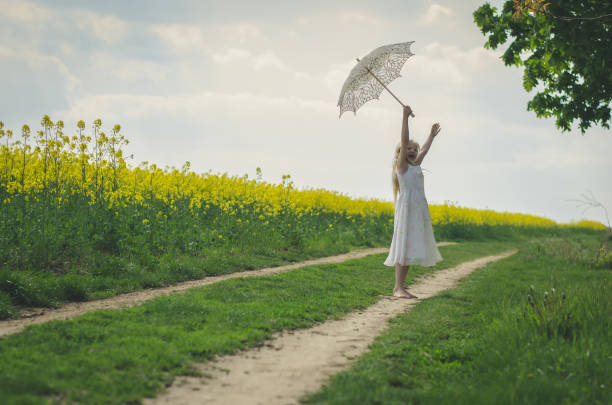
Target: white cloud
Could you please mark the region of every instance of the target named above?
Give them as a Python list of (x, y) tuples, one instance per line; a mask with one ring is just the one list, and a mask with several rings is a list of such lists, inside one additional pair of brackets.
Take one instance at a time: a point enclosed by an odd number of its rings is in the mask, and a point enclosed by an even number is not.
[(66, 42), (62, 42), (61, 44), (60, 42), (60, 51), (64, 56), (68, 56), (73, 57), (76, 53), (76, 51), (74, 47), (70, 44)]
[(288, 69), (284, 62), (275, 54), (269, 51), (262, 54), (256, 56), (252, 58), (251, 65), (253, 69), (257, 70), (261, 70), (269, 68), (281, 70), (286, 70)]
[(0, 0), (0, 9), (2, 9), (2, 17), (12, 20), (18, 23), (26, 24), (27, 28), (35, 31), (46, 30), (57, 27), (64, 29), (69, 29), (74, 26), (81, 30), (91, 32), (98, 39), (110, 44), (114, 44), (123, 39), (127, 31), (128, 26), (124, 21), (114, 16), (97, 14), (93, 12), (82, 10), (74, 10), (67, 13), (59, 13), (53, 9), (46, 8), (24, 1)]
[(342, 21), (347, 24), (357, 24), (361, 26), (368, 25), (372, 27), (385, 25), (387, 22), (382, 19), (373, 16), (372, 14), (363, 12), (355, 11), (345, 11), (339, 13), (339, 16)]
[(432, 3), (428, 8), (425, 13), (419, 16), (419, 23), (425, 25), (429, 25), (438, 22), (443, 18), (452, 15), (452, 11), (450, 8), (440, 5), (436, 3)]
[(383, 27), (390, 22), (374, 16), (370, 13), (355, 11), (342, 11), (335, 13), (314, 13), (298, 17), (296, 21), (298, 25), (304, 28), (322, 30), (337, 29), (341, 27), (354, 26), (364, 29), (365, 26), (369, 30)]
[(92, 117), (106, 114), (110, 116), (122, 115), (128, 117), (149, 116), (158, 115), (162, 113), (178, 112), (195, 117), (201, 117), (202, 113), (210, 112), (213, 107), (217, 109), (225, 109), (230, 112), (239, 109), (243, 111), (248, 110), (270, 109), (275, 111), (280, 110), (296, 110), (305, 109), (318, 111), (334, 115), (336, 106), (326, 101), (307, 99), (296, 97), (279, 97), (248, 93), (231, 93), (207, 92), (166, 96), (156, 96), (132, 94), (102, 94), (87, 96), (74, 102), (69, 111), (58, 112), (58, 115), (79, 119), (78, 117)]
[[(228, 24), (208, 24), (204, 25), (184, 24), (152, 24), (148, 26), (149, 31), (153, 33), (169, 45), (179, 52), (189, 52), (195, 49), (205, 49), (210, 53), (216, 55), (223, 60), (223, 54), (227, 54), (230, 50), (235, 49), (239, 50), (243, 48), (245, 44), (255, 42), (262, 39), (262, 34), (260, 30), (256, 25), (245, 23), (230, 23)], [(228, 56), (238, 56), (234, 50), (234, 54)]]
[(0, 0), (0, 8), (2, 11), (2, 17), (4, 17), (18, 22), (27, 23), (38, 23), (43, 22), (51, 18), (52, 13), (49, 9), (24, 1)]
[(215, 63), (223, 65), (234, 64), (238, 63), (247, 65), (254, 70), (259, 71), (270, 69), (284, 71), (289, 70), (287, 66), (275, 53), (268, 51), (260, 54), (254, 55), (248, 50), (236, 48), (231, 48), (223, 52), (217, 53), (211, 52), (210, 57)]
[(158, 63), (147, 61), (132, 59), (123, 56), (118, 64), (118, 58), (110, 54), (102, 52), (94, 52), (91, 57), (92, 65), (99, 73), (123, 80), (130, 81), (143, 79), (155, 81), (159, 81), (163, 79), (167, 76), (169, 68)]
[(323, 76), (322, 80), (325, 85), (331, 92), (339, 94), (342, 88), (343, 84), (352, 68), (355, 66), (356, 62), (354, 61), (350, 61), (342, 64), (332, 64), (327, 72)]
[(477, 47), (466, 50), (461, 49), (455, 45), (444, 45), (437, 42), (433, 42), (426, 45), (425, 50), (426, 54), (430, 57), (437, 58), (448, 58), (457, 61), (462, 61), (466, 64), (474, 68), (481, 68), (485, 64), (491, 62), (499, 63), (499, 58), (503, 52), (500, 50), (493, 51), (485, 49), (482, 47)]
[(178, 24), (157, 24), (149, 25), (149, 30), (178, 52), (185, 53), (193, 53), (197, 49), (200, 55), (205, 55), (218, 65), (240, 65), (247, 66), (256, 71), (269, 70), (277, 70), (284, 71), (288, 70), (288, 66), (276, 52), (262, 50), (266, 41), (261, 31), (256, 25), (248, 23), (239, 23), (219, 24), (215, 23), (200, 25)]
[(14, 50), (6, 46), (0, 45), (0, 57), (12, 57), (14, 54)]
[[(582, 137), (566, 137), (560, 138), (553, 127), (537, 126), (527, 124), (517, 121), (509, 120), (505, 125), (505, 131), (513, 136), (513, 142), (527, 145), (516, 153), (512, 162), (508, 162), (514, 166), (530, 168), (534, 170), (563, 171), (570, 165), (574, 171), (586, 171), (590, 169), (605, 169), (604, 165), (609, 165), (606, 161), (594, 158), (597, 154), (604, 155), (600, 150), (606, 150), (606, 145), (610, 142), (604, 138), (592, 139), (587, 142)], [(598, 151), (594, 153), (592, 149), (595, 144)], [(551, 143), (551, 138), (556, 141)]]
[(73, 74), (64, 62), (57, 57), (52, 55), (47, 55), (34, 51), (26, 51), (25, 55), (29, 63), (36, 66), (40, 67), (42, 69), (46, 69), (50, 65), (55, 66), (56, 69), (64, 75), (67, 80), (67, 90), (72, 91), (80, 82), (79, 78)]
[(259, 40), (264, 36), (257, 25), (248, 23), (230, 23), (228, 24), (214, 24), (206, 27), (207, 35), (207, 39), (219, 43), (225, 42), (228, 44), (242, 44)]
[(155, 24), (149, 26), (149, 30), (160, 37), (165, 42), (176, 49), (176, 50), (181, 52), (194, 50), (192, 49), (202, 46), (204, 42), (204, 36), (200, 27), (192, 25), (182, 24)]
[(296, 71), (298, 72), (294, 72), (294, 77), (299, 80), (307, 80), (312, 79), (312, 75), (308, 73), (300, 71)]
[(230, 48), (223, 52), (219, 53), (211, 53), (211, 57), (214, 62), (221, 64), (230, 64), (235, 62), (239, 62), (243, 61), (251, 56), (250, 52), (246, 50), (237, 48)]
[(72, 13), (74, 21), (79, 29), (86, 31), (89, 31), (97, 38), (109, 44), (115, 44), (124, 38), (128, 29), (127, 23), (120, 19), (114, 16), (102, 15), (87, 11), (77, 10)]
[(51, 68), (57, 70), (66, 80), (66, 91), (72, 91), (78, 85), (80, 84), (80, 80), (68, 67), (61, 59), (53, 55), (48, 55), (33, 49), (27, 48), (19, 48), (17, 49), (0, 45), (0, 57), (15, 59), (24, 61), (30, 66), (41, 72), (47, 71)]
[(429, 57), (425, 55), (414, 55), (411, 66), (412, 71), (417, 70), (419, 75), (435, 82), (450, 83), (454, 85), (464, 84), (468, 78), (465, 75), (455, 61), (448, 59), (437, 59)]
[(463, 85), (471, 82), (477, 78), (476, 73), (484, 70), (491, 64), (499, 64), (500, 50), (493, 51), (487, 50), (481, 47), (477, 47), (465, 50), (453, 45), (446, 45), (434, 42), (425, 46), (423, 53), (418, 53), (409, 60), (411, 71), (429, 80), (433, 80), (441, 82), (446, 82), (456, 85)]

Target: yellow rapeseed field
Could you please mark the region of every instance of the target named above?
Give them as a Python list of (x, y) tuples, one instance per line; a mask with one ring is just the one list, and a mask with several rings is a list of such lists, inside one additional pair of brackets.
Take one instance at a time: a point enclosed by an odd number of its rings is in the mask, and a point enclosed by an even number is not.
[[(62, 121), (54, 123), (46, 116), (42, 120), (42, 130), (37, 133), (33, 142), (28, 126), (24, 126), (21, 136), (17, 140), (12, 132), (0, 128), (0, 137), (4, 139), (0, 160), (1, 189), (4, 205), (17, 195), (37, 201), (44, 199), (50, 204), (61, 204), (62, 200), (76, 193), (87, 196), (90, 204), (103, 203), (108, 207), (134, 205), (150, 206), (154, 200), (163, 201), (172, 211), (177, 209), (176, 201), (188, 199), (191, 215), (205, 215), (210, 207), (220, 208), (224, 214), (240, 219), (245, 216), (266, 219), (288, 212), (297, 217), (328, 213), (339, 214), (349, 219), (359, 216), (393, 219), (393, 203), (374, 199), (355, 199), (337, 192), (320, 189), (296, 190), (287, 175), (281, 184), (272, 184), (250, 178), (210, 173), (197, 174), (189, 170), (189, 161), (181, 168), (161, 168), (145, 162), (134, 168), (127, 166), (122, 149), (128, 142), (121, 134), (119, 126), (114, 126), (109, 136), (102, 131), (100, 119), (94, 122), (91, 135), (85, 135), (85, 125), (81, 120), (77, 127), (78, 134), (71, 137), (65, 135)], [(552, 227), (560, 225), (550, 219), (526, 214), (467, 208), (452, 204), (430, 205), (432, 224), (509, 225), (523, 227)], [(571, 226), (604, 229), (602, 224), (591, 221), (581, 221)], [(167, 215), (166, 211), (158, 215)]]

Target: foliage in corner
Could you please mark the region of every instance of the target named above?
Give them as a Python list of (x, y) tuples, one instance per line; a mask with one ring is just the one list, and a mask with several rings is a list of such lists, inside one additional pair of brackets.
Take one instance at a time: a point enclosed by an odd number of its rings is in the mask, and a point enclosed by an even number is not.
[(595, 125), (610, 129), (612, 97), (612, 70), (610, 64), (612, 60), (612, 18), (608, 18), (612, 11), (612, 2), (593, 0), (580, 1), (560, 0), (544, 4), (532, 1), (529, 5), (517, 8), (516, 1), (509, 0), (504, 3), (501, 12), (487, 3), (478, 8), (473, 14), (475, 22), (487, 39), (484, 48), (495, 49), (512, 39), (502, 58), (506, 66), (524, 66), (523, 85), (528, 92), (536, 90), (535, 96), (527, 103), (527, 109), (535, 112), (538, 117), (555, 117), (557, 127), (563, 131), (570, 131), (573, 122), (577, 120), (579, 129), (584, 134), (588, 128)]

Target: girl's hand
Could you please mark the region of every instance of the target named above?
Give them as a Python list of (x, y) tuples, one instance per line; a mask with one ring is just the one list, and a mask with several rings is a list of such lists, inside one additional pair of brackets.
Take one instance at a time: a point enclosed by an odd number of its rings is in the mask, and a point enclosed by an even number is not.
[(430, 136), (434, 137), (440, 132), (441, 128), (439, 124), (440, 123), (436, 123), (434, 124), (433, 124), (431, 129)]
[(414, 115), (410, 106), (404, 106), (403, 108), (403, 112), (404, 116), (410, 116), (408, 115), (414, 116)]

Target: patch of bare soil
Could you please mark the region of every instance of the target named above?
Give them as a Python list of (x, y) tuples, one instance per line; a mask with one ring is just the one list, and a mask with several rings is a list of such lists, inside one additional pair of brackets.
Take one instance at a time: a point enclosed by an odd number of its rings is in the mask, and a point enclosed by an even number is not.
[(297, 404), (300, 397), (319, 388), (332, 375), (348, 367), (353, 359), (362, 354), (373, 340), (387, 327), (389, 319), (410, 309), (421, 300), (431, 297), (446, 289), (455, 287), (460, 279), (491, 262), (508, 257), (517, 251), (509, 251), (502, 254), (484, 257), (423, 277), (410, 287), (410, 292), (418, 296), (420, 300), (385, 297), (365, 310), (352, 313), (341, 320), (331, 320), (310, 328), (277, 334), (263, 346), (229, 356), (221, 357), (214, 361), (195, 365), (205, 377), (179, 377), (166, 391), (156, 398), (145, 400), (144, 404), (242, 404)]
[[(124, 308), (136, 305), (153, 298), (181, 292), (190, 288), (199, 287), (232, 278), (241, 277), (264, 276), (283, 272), (306, 266), (341, 262), (374, 254), (387, 252), (389, 248), (372, 248), (353, 251), (340, 255), (309, 260), (288, 265), (241, 272), (189, 281), (162, 288), (142, 290), (95, 301), (69, 303), (57, 309), (41, 308), (35, 309), (22, 313), (23, 318), (12, 320), (0, 321), (0, 336), (8, 335), (19, 332), (26, 326), (56, 320), (70, 319), (82, 314), (95, 310)], [(437, 246), (443, 246), (454, 242), (440, 242)]]

